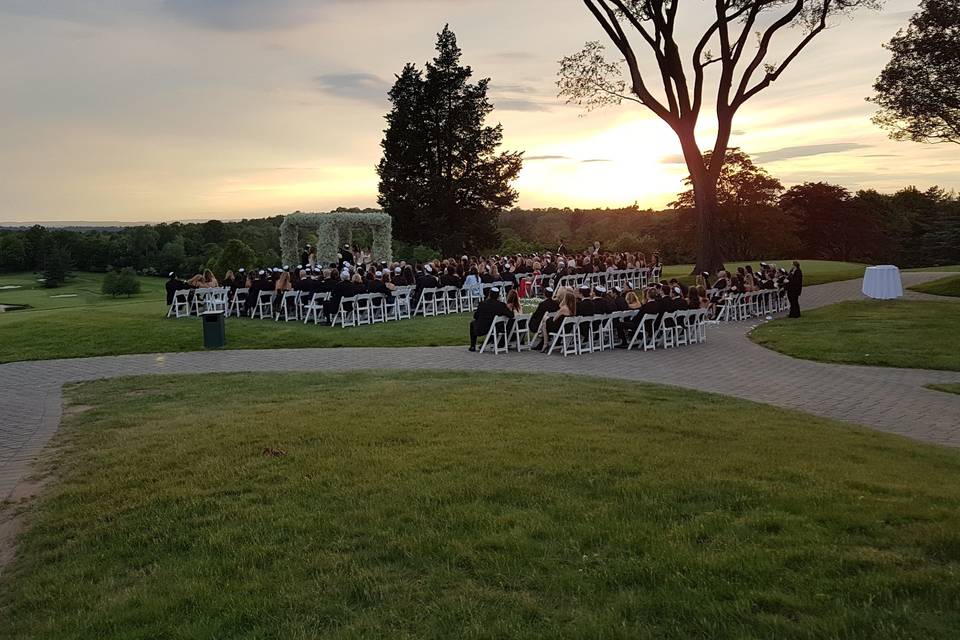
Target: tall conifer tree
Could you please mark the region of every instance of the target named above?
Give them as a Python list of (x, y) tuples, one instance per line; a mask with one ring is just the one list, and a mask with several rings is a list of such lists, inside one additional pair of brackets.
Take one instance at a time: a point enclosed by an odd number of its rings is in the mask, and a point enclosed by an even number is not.
[(502, 142), (502, 126), (485, 126), (485, 120), (494, 109), (487, 97), (489, 78), (471, 85), (472, 68), (460, 65), (461, 53), (454, 34), (447, 25), (438, 37), (436, 58), (426, 65), (426, 74), (407, 64), (389, 94), (393, 107), (386, 117), (388, 124), (382, 144), (384, 156), (377, 168), (380, 179), (379, 203), (394, 219), (394, 234), (400, 241), (440, 248), (446, 255), (495, 247), (499, 240), (497, 226), (499, 213), (516, 203), (517, 193), (510, 185), (521, 169), (523, 153), (513, 152), (496, 153)]

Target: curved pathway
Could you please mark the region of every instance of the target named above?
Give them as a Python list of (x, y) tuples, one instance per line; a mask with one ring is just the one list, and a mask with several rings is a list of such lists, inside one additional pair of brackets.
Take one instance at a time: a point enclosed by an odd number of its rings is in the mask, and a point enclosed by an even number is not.
[[(960, 396), (923, 389), (930, 383), (960, 383), (960, 372), (950, 372), (827, 364), (795, 359), (758, 346), (746, 334), (758, 321), (708, 326), (707, 343), (680, 349), (645, 352), (615, 350), (582, 357), (566, 358), (530, 353), (494, 356), (468, 353), (464, 347), (245, 350), (118, 356), (0, 364), (0, 500), (8, 498), (59, 426), (62, 410), (61, 387), (66, 383), (132, 375), (271, 371), (307, 371), (444, 369), (576, 374), (659, 383), (722, 394), (858, 424), (923, 441), (960, 447)], [(801, 300), (807, 310), (842, 300), (860, 299), (860, 279), (808, 287)], [(904, 286), (944, 277), (936, 273), (903, 273)], [(908, 291), (907, 298), (930, 297)]]

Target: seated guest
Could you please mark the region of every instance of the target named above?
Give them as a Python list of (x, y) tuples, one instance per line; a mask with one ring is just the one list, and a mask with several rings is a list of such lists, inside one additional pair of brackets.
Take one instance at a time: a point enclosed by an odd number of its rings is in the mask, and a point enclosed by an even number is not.
[[(345, 270), (340, 274), (340, 281), (332, 288), (330, 300), (324, 303), (324, 313), (329, 318), (331, 318), (338, 312), (342, 298), (354, 297), (355, 293), (354, 285), (350, 282), (351, 277), (349, 271)], [(348, 311), (352, 309), (352, 304), (347, 304), (344, 308)]]
[(168, 275), (168, 280), (165, 285), (166, 295), (166, 303), (168, 306), (172, 304), (175, 293), (179, 290), (184, 290), (190, 287), (187, 283), (177, 278), (175, 272), (170, 272)]
[(628, 291), (619, 286), (615, 286), (613, 292), (613, 308), (617, 311), (625, 311), (629, 309), (628, 297), (632, 294), (634, 299), (636, 299), (636, 294), (632, 291)]
[(687, 295), (687, 287), (679, 282), (677, 278), (671, 278), (669, 281), (670, 287), (674, 288), (680, 287), (681, 293), (684, 297)]
[(606, 296), (606, 288), (601, 285), (597, 285), (594, 290), (594, 295), (591, 301), (593, 305), (595, 315), (603, 315), (611, 312), (614, 310), (610, 304)]
[(284, 271), (280, 276), (274, 286), (275, 295), (273, 300), (274, 312), (278, 311), (283, 301), (283, 295), (285, 292), (293, 290), (290, 274), (288, 272)]
[(565, 288), (557, 292), (560, 295), (559, 304), (556, 315), (540, 325), (540, 330), (542, 350), (547, 351), (550, 345), (550, 340), (549, 335), (558, 331), (565, 318), (577, 315), (577, 308), (578, 302), (576, 296), (572, 290)]
[(511, 289), (507, 296), (507, 300), (506, 305), (515, 315), (519, 314), (523, 314), (523, 310), (519, 295), (516, 289)]
[(218, 282), (210, 269), (204, 270), (202, 275), (198, 281), (197, 288), (214, 288), (218, 287)]
[(560, 307), (560, 303), (552, 287), (546, 287), (545, 290), (546, 297), (537, 307), (532, 315), (529, 323), (531, 332), (536, 333), (545, 314), (557, 311)]
[(384, 295), (389, 300), (392, 296), (392, 292), (388, 285), (384, 281), (384, 274), (381, 270), (374, 272), (374, 279), (368, 284), (368, 293), (378, 293)]
[(682, 311), (687, 310), (688, 307), (681, 288), (678, 286), (671, 289), (670, 303), (668, 311)]
[(578, 290), (578, 298), (576, 307), (578, 316), (591, 316), (595, 314), (593, 302), (591, 296), (591, 287), (587, 284), (582, 284)]
[(514, 313), (499, 299), (500, 291), (498, 287), (492, 287), (489, 291), (486, 299), (479, 304), (477, 309), (474, 313), (474, 318), (470, 323), (470, 335), (471, 345), (468, 351), (475, 352), (478, 337), (485, 337), (497, 316), (514, 317)]
[(459, 289), (462, 285), (461, 279), (457, 276), (454, 268), (448, 266), (444, 270), (443, 274), (440, 278), (439, 283), (441, 287), (455, 287)]

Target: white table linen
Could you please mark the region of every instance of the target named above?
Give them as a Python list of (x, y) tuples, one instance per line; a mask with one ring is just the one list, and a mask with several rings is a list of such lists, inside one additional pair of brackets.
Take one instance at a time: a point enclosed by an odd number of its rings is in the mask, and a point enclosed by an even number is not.
[(903, 296), (903, 291), (900, 271), (896, 266), (890, 265), (869, 266), (865, 271), (862, 293), (872, 299), (895, 299)]

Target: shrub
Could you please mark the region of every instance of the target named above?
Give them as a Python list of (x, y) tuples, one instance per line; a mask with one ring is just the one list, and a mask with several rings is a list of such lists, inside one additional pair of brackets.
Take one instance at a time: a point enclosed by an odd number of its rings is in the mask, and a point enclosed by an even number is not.
[(118, 272), (113, 272), (107, 273), (103, 280), (102, 289), (102, 293), (106, 295), (111, 295), (115, 297), (121, 295), (129, 296), (140, 293), (141, 289), (141, 285), (134, 271), (128, 268)]

